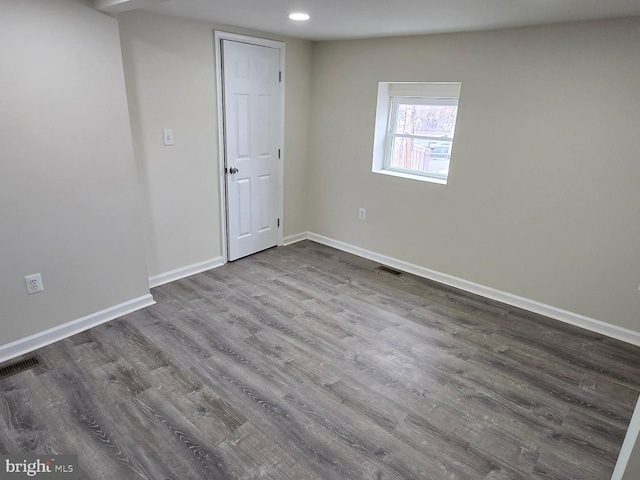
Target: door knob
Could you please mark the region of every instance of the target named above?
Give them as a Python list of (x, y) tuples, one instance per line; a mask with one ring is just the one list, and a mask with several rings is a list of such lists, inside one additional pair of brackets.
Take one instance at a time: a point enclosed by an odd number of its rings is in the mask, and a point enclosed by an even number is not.
[(239, 169), (235, 167), (231, 167), (229, 170), (229, 173), (232, 174), (238, 173)]

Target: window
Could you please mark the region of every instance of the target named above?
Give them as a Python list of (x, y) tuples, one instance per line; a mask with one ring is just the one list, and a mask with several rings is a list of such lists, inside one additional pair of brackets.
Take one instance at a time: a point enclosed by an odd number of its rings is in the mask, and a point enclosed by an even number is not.
[(447, 183), (458, 105), (460, 83), (381, 83), (379, 89), (373, 167), (374, 172), (440, 183)]

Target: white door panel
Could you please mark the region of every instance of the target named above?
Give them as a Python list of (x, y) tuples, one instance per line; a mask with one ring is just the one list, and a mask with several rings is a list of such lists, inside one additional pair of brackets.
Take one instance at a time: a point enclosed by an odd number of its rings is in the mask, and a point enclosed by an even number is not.
[(251, 147), (250, 136), (251, 132), (250, 117), (250, 96), (245, 94), (235, 94), (232, 108), (236, 110), (229, 115), (234, 115), (236, 120), (235, 130), (236, 128), (236, 160), (249, 159), (251, 154)]
[(271, 228), (271, 219), (273, 216), (271, 206), (271, 194), (272, 186), (271, 179), (272, 175), (263, 175), (259, 177), (259, 199), (260, 217), (259, 232), (265, 232)]
[(251, 232), (251, 178), (236, 179), (236, 186), (235, 190), (237, 197), (233, 203), (237, 202), (237, 216), (238, 226), (237, 237), (240, 238), (250, 236)]
[(280, 53), (277, 49), (226, 40), (222, 40), (223, 62), (223, 83), (226, 171), (228, 246), (229, 260), (233, 260), (270, 247), (277, 245), (282, 184), (277, 179), (281, 178), (278, 154), (282, 126), (281, 109), (281, 90), (279, 77), (280, 65)]

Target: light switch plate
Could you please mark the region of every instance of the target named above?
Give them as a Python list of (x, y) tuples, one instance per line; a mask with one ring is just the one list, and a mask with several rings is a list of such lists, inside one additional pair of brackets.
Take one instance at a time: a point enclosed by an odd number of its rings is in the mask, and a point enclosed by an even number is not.
[(164, 146), (170, 146), (174, 145), (174, 137), (173, 130), (171, 129), (164, 129), (163, 132), (163, 142)]

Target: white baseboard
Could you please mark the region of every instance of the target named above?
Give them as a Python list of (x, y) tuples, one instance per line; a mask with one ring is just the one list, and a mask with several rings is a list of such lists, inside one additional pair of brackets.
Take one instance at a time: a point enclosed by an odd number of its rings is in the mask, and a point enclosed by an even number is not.
[(193, 275), (224, 265), (225, 261), (223, 257), (218, 257), (205, 261), (189, 265), (173, 270), (149, 277), (149, 286), (152, 288), (177, 280)]
[(305, 240), (308, 238), (308, 232), (302, 232), (297, 234), (289, 236), (283, 238), (283, 246), (285, 246)]
[(115, 319), (132, 312), (156, 304), (151, 294), (147, 294), (131, 300), (49, 329), (4, 345), (0, 346), (0, 363), (28, 353), (76, 334), (91, 328)]
[(336, 248), (343, 251), (354, 254), (391, 267), (426, 278), (488, 298), (576, 326), (635, 345), (640, 346), (640, 332), (635, 331), (614, 325), (598, 320), (499, 290), (462, 279), (383, 255), (337, 240), (310, 232), (307, 232), (307, 238), (312, 241)]

